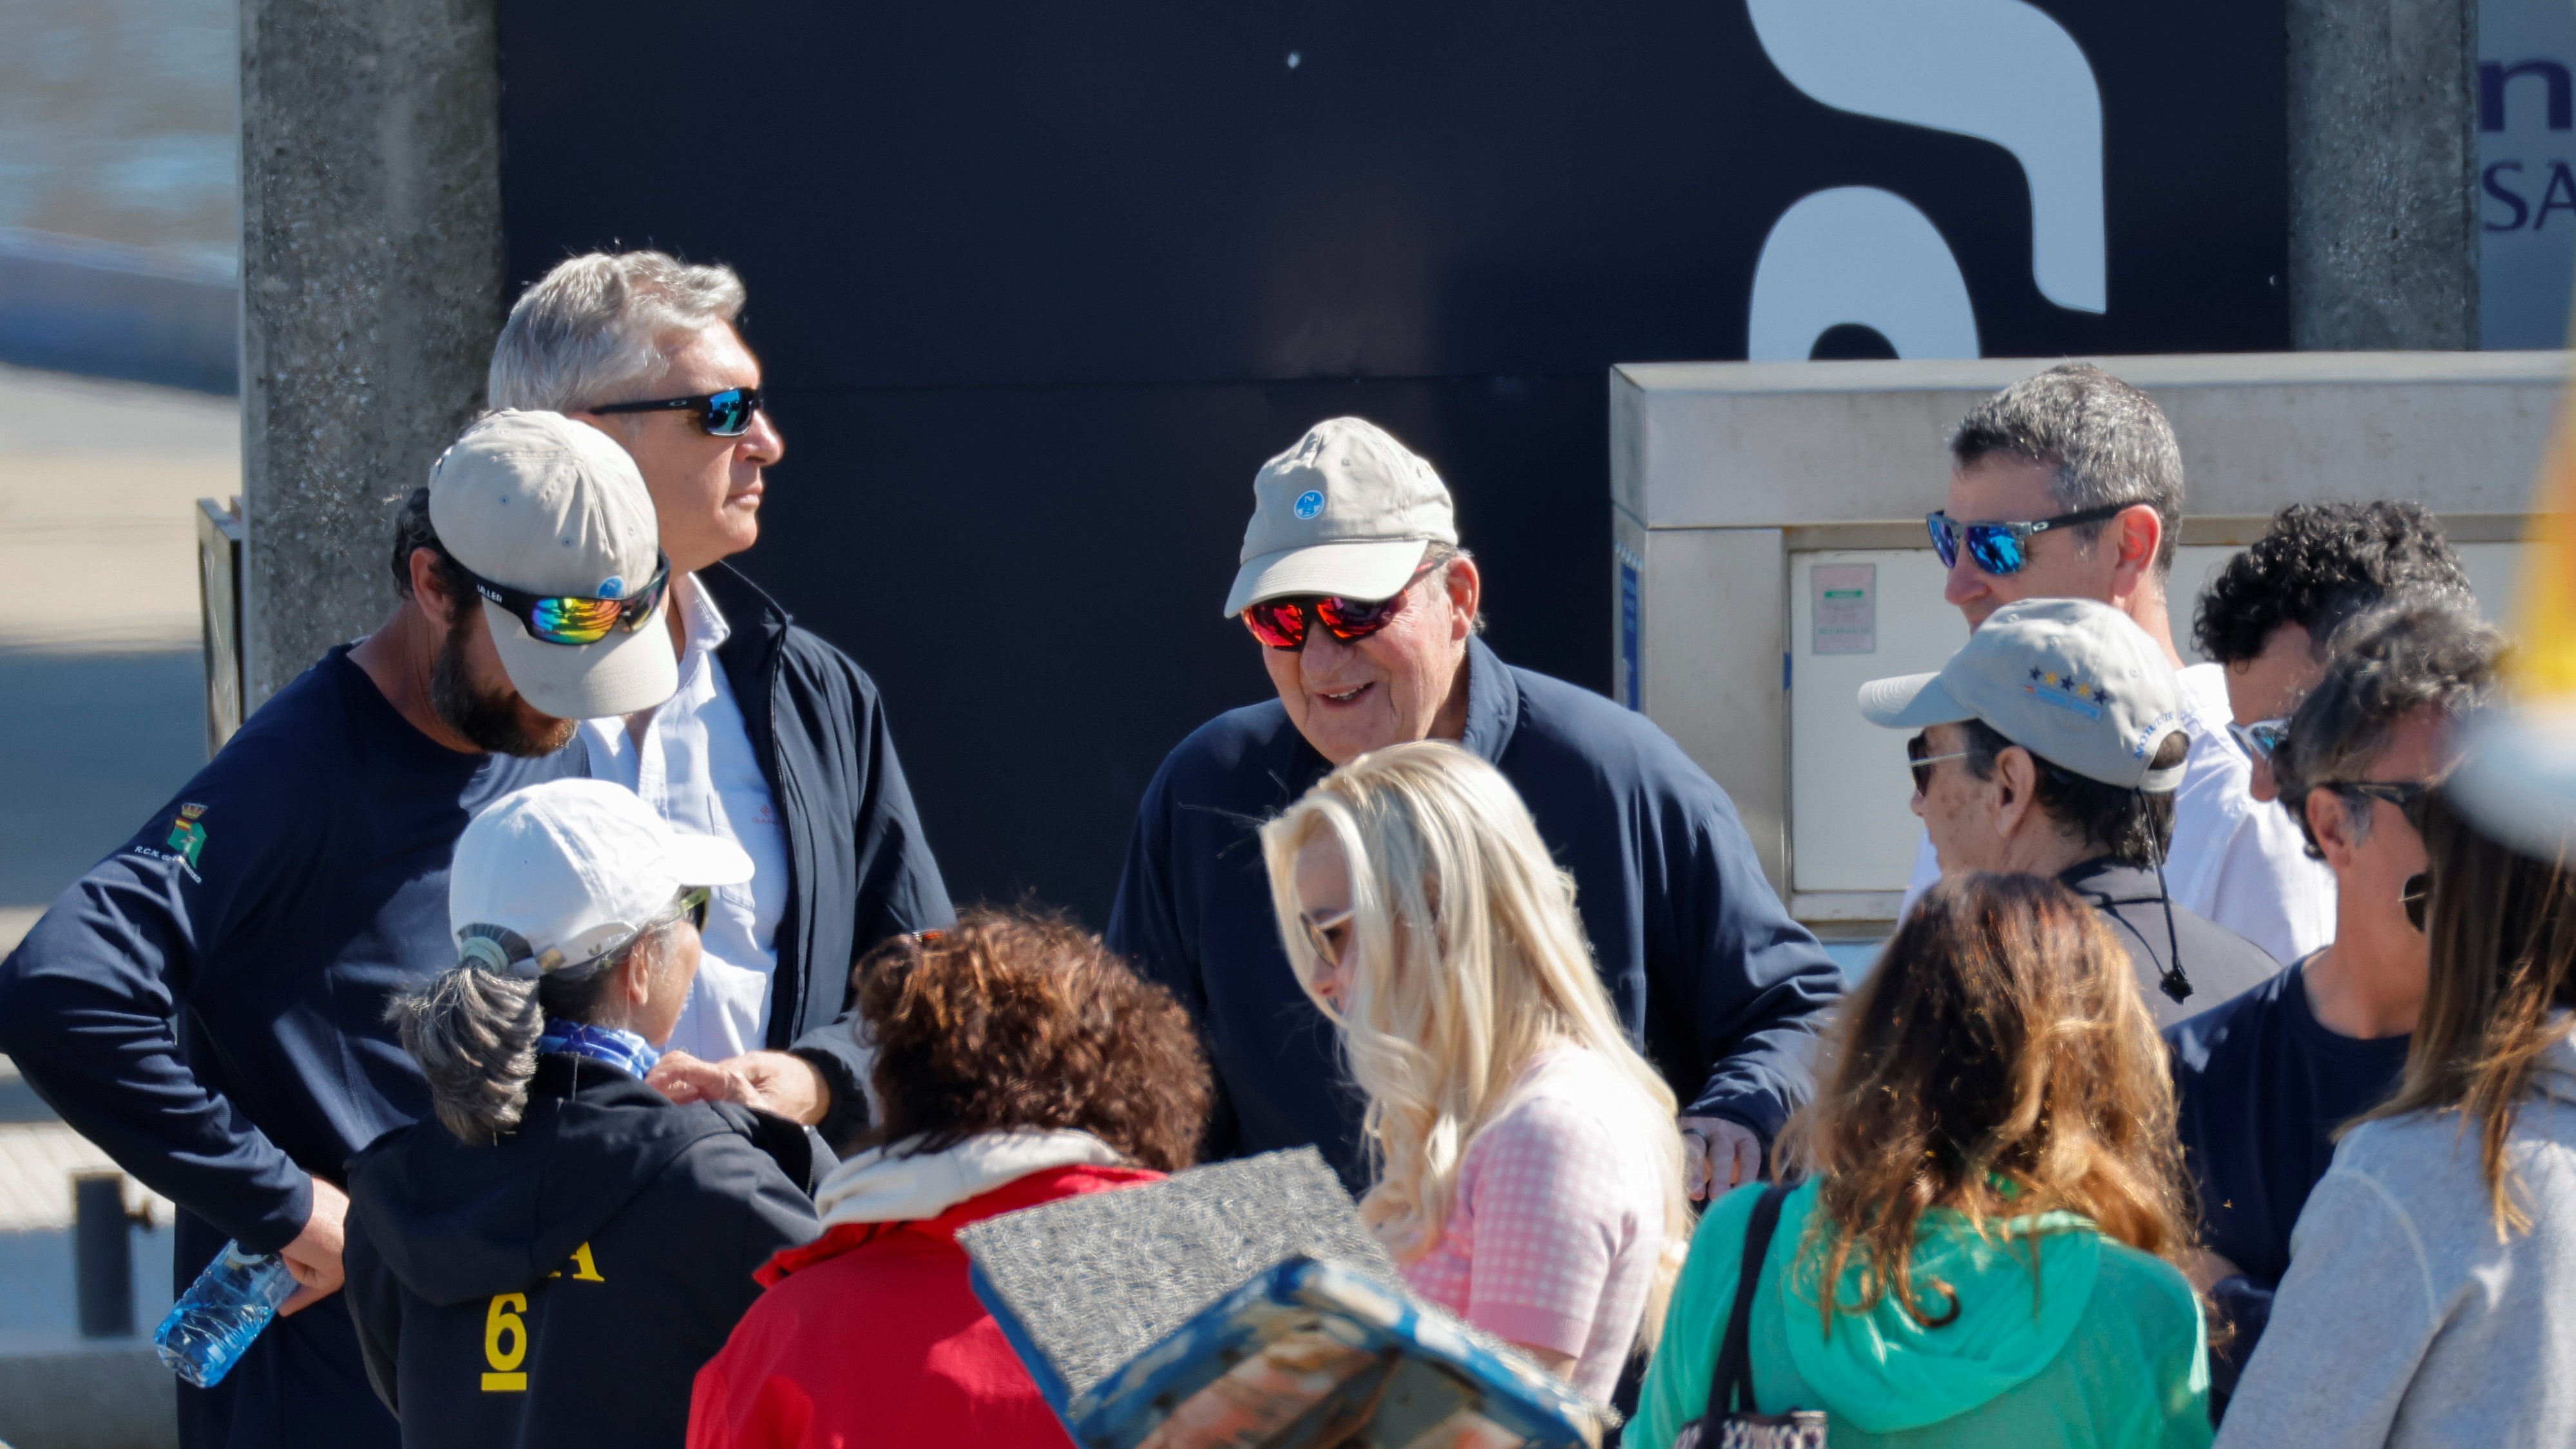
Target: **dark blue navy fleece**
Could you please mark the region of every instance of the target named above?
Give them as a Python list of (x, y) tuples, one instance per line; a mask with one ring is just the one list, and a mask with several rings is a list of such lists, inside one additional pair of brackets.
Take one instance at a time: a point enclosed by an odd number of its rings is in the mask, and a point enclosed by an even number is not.
[(2214, 1295), (2236, 1323), (2236, 1338), (2212, 1367), (2220, 1390), (2229, 1391), (2264, 1329), (2274, 1291), (2289, 1266), (2291, 1232), (2314, 1186), (2332, 1164), (2334, 1129), (2391, 1096), (2406, 1064), (2409, 1037), (2361, 1039), (2335, 1033), (2315, 1018), (2304, 985), (2305, 960), (2166, 1032), (2178, 1091), (2178, 1135), (2198, 1192), (2205, 1244), (2242, 1271), (2220, 1282)]
[[(1581, 918), (1620, 1019), (1672, 1085), (1687, 1114), (1731, 1118), (1770, 1137), (1810, 1089), (1804, 1058), (1810, 1017), (1839, 996), (1841, 974), (1807, 930), (1791, 918), (1762, 873), (1726, 793), (1653, 723), (1588, 690), (1505, 664), (1479, 640), (1470, 640), (1466, 748), (1497, 766), (1519, 791), (1558, 862), (1574, 874)], [(1109, 944), (1177, 994), (1207, 1033), (1222, 1093), (1210, 1147), (1222, 1154), (1248, 1154), (1314, 1142), (1359, 1182), (1359, 1099), (1342, 1079), (1328, 1025), (1303, 994), (1282, 951), (1255, 829), (1329, 771), (1275, 700), (1225, 713), (1193, 733), (1165, 761), (1143, 797), (1107, 933)]]
[[(447, 918), (447, 876), (454, 843), (473, 810), (503, 792), (568, 769), (567, 755), (534, 762), (453, 752), (428, 739), (400, 716), (340, 647), (274, 697), (157, 816), (62, 896), (0, 969), (0, 1045), (65, 1121), (181, 1208), (176, 1281), (187, 1284), (227, 1237), (272, 1252), (299, 1233), (311, 1209), (310, 1173), (336, 1178), (354, 1152), (428, 1111), (423, 1079), (382, 1018), (391, 995), (454, 963)], [(345, 1313), (329, 1301), (275, 1326), (217, 1391), (183, 1395), (183, 1437), (195, 1444), (298, 1441), (304, 1431), (391, 1439), (391, 1423), (368, 1389)]]

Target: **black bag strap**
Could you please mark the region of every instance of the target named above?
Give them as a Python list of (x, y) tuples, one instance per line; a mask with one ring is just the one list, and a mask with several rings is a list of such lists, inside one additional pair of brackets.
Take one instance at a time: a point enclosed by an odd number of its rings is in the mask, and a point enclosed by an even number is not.
[(1742, 1261), (1732, 1307), (1712, 1379), (1706, 1419), (1713, 1424), (1732, 1414), (1756, 1412), (1749, 1358), (1750, 1319), (1767, 1252), (1786, 1197), (1797, 1184), (1781, 1181), (1767, 1187), (1758, 1200), (1746, 1228)]

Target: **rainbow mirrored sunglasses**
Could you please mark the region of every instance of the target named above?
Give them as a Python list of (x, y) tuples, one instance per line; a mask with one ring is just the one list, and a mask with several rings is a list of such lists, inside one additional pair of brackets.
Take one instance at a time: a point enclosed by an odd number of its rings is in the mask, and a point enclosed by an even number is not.
[(667, 590), (671, 569), (667, 554), (657, 551), (657, 569), (651, 581), (639, 591), (616, 597), (555, 596), (534, 594), (494, 582), (465, 569), (464, 573), (478, 594), (516, 619), (532, 639), (551, 644), (580, 647), (600, 642), (612, 632), (634, 632), (643, 626)]

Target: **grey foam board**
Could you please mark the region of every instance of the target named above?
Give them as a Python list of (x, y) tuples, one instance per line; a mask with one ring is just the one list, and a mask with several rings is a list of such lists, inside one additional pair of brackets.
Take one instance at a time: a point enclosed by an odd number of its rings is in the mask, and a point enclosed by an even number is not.
[(959, 1240), (993, 1290), (1005, 1298), (1027, 1337), (1055, 1368), (1070, 1396), (1076, 1398), (1245, 1280), (1296, 1254), (1338, 1262), (1395, 1285), (1403, 1282), (1391, 1257), (1361, 1222), (1349, 1193), (1315, 1149), (1307, 1147), (1194, 1169), (1146, 1186), (1078, 1196), (986, 1220), (960, 1231)]

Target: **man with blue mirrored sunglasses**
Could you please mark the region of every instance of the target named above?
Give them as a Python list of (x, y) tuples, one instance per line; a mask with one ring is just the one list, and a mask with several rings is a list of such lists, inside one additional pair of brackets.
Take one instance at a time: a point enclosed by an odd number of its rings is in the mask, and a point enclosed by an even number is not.
[[(2251, 761), (2228, 733), (2233, 714), (2222, 669), (2212, 664), (2186, 668), (2176, 643), (2166, 587), (2183, 519), (2184, 475), (2178, 441), (2160, 409), (2145, 394), (2090, 364), (2069, 363), (2013, 384), (1968, 413), (1951, 438), (1951, 470), (1945, 505), (1926, 520), (1946, 573), (1944, 596), (1975, 629), (1999, 608), (2025, 599), (2080, 598), (2108, 604), (2136, 622), (2175, 671), (2181, 721), (2191, 742), (2176, 802), (2167, 880), (2174, 902), (2252, 941), (2280, 960), (2293, 959), (2323, 943), (2332, 930), (2331, 881), (2305, 855), (2303, 843), (2250, 796)], [(1907, 907), (1938, 875), (1927, 841), (1908, 892)]]
[(749, 882), (719, 888), (711, 897), (692, 994), (649, 1083), (679, 1101), (731, 1100), (814, 1126), (836, 1149), (851, 1146), (867, 1128), (866, 1057), (846, 1026), (852, 998), (848, 963), (889, 937), (953, 925), (954, 913), (922, 830), (874, 681), (844, 652), (798, 624), (731, 561), (757, 543), (768, 471), (783, 459), (786, 444), (761, 401), (762, 369), (741, 331), (744, 283), (730, 268), (642, 251), (580, 255), (562, 262), (519, 297), (495, 347), (487, 389), (496, 405), (558, 410), (611, 436), (632, 457), (654, 502), (669, 577), (666, 648), (677, 662), (678, 690), (653, 708), (584, 725), (578, 750), (588, 774), (629, 788), (678, 830), (733, 840), (758, 867)]

